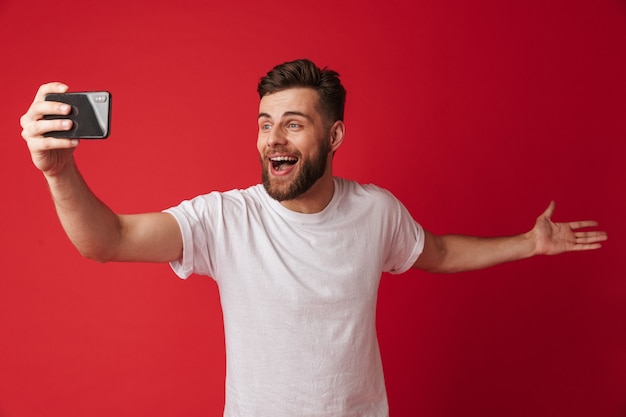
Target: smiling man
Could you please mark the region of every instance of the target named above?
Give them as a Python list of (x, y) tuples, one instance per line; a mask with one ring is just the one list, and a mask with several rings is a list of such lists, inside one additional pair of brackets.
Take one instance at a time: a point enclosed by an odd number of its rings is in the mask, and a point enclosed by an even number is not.
[(376, 186), (333, 177), (331, 159), (343, 142), (345, 130), (343, 119), (345, 91), (336, 72), (319, 68), (306, 59), (280, 64), (259, 81), (258, 148), (262, 171), (262, 184), (245, 189), (201, 195), (162, 212), (127, 215), (115, 214), (90, 191), (75, 165), (73, 153), (79, 141), (44, 137), (46, 132), (72, 128), (68, 120), (44, 120), (44, 114), (68, 115), (69, 109), (65, 104), (43, 101), (46, 93), (67, 91), (68, 87), (59, 83), (43, 84), (21, 122), (34, 165), (42, 171), (48, 183), (61, 222), (70, 239), (84, 256), (100, 261), (137, 261), (168, 262), (182, 279), (194, 274), (211, 276), (218, 283), (224, 316), (227, 356), (225, 417), (256, 416), (383, 417), (388, 415), (387, 397), (375, 328), (376, 296), (382, 272), (401, 273), (413, 268), (442, 273), (477, 269), (536, 255), (596, 249), (606, 238), (605, 232), (576, 230), (597, 225), (594, 221), (552, 223), (553, 203), (538, 217), (532, 231), (515, 236), (488, 238), (454, 235), (436, 236), (423, 229), (392, 194)]

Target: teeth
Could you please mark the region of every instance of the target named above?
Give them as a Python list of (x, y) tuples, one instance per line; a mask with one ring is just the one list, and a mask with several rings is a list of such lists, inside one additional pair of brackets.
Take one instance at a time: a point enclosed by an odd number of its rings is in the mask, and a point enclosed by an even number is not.
[(293, 162), (297, 161), (297, 158), (291, 157), (281, 156), (279, 157), (274, 157), (270, 158), (271, 161), (276, 162)]

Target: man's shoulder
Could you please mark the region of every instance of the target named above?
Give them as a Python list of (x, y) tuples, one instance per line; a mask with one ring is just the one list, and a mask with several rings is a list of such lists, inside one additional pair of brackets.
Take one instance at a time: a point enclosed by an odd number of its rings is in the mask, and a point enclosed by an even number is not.
[(264, 189), (262, 184), (256, 184), (243, 188), (233, 189), (226, 191), (219, 192), (217, 193), (227, 197), (238, 198), (241, 196), (249, 196), (253, 198), (257, 198), (262, 197), (264, 193)]
[(257, 206), (265, 204), (267, 195), (262, 185), (261, 184), (258, 184), (247, 187), (248, 188), (233, 189), (226, 191), (209, 193), (214, 197), (218, 199), (225, 205), (231, 205), (244, 207), (245, 206)]
[(381, 198), (395, 198), (391, 192), (381, 186), (371, 183), (363, 183), (353, 180), (337, 177), (335, 177), (336, 184), (341, 193), (343, 194), (352, 196), (373, 197), (377, 196)]
[(262, 185), (259, 184), (240, 189), (233, 189), (225, 191), (212, 191), (205, 193), (199, 194), (189, 199), (181, 201), (179, 205), (167, 210), (178, 209), (176, 208), (198, 211), (210, 210), (219, 207), (225, 208), (242, 207), (250, 205), (258, 205), (263, 204), (263, 189)]
[(388, 190), (378, 185), (371, 183), (361, 183), (357, 181), (336, 178), (336, 184), (338, 192), (337, 199), (337, 205), (348, 211), (353, 213), (363, 211), (365, 214), (374, 215), (374, 213), (386, 213), (397, 208), (400, 204), (399, 200)]

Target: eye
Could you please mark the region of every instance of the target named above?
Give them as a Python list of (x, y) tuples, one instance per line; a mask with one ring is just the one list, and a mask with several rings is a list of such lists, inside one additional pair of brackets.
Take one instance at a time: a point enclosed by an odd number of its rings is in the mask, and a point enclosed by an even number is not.
[(298, 129), (302, 127), (303, 126), (298, 123), (295, 122), (291, 122), (286, 126), (290, 129)]
[(260, 130), (263, 131), (269, 131), (271, 128), (271, 124), (267, 123), (261, 123), (259, 126)]

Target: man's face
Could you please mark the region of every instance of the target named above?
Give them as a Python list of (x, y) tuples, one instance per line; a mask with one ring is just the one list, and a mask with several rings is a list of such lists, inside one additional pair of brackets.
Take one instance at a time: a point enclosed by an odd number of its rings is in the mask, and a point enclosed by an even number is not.
[(330, 148), (330, 136), (329, 129), (318, 109), (318, 97), (316, 92), (309, 88), (293, 88), (266, 95), (260, 101), (258, 124), (259, 128), (257, 145), (261, 160), (263, 185), (271, 197), (279, 201), (292, 200), (307, 192), (329, 170), (328, 159)]

